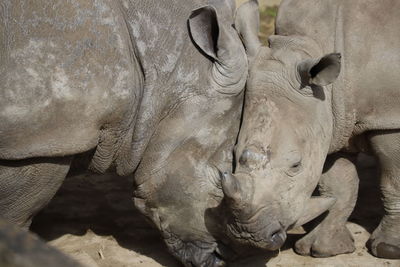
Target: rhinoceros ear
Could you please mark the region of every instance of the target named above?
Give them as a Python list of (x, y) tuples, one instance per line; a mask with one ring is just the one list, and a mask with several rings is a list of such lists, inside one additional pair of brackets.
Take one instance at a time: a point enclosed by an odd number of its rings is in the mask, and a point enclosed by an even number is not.
[(338, 77), (340, 73), (341, 67), (341, 53), (333, 53), (325, 56), (317, 60), (313, 59), (304, 60), (298, 64), (297, 69), (303, 85), (310, 85), (325, 86), (333, 83)]
[(207, 6), (193, 11), (189, 19), (189, 27), (191, 35), (193, 40), (200, 49), (206, 54), (215, 60), (217, 60), (217, 46), (219, 31), (219, 27), (216, 12), (214, 8), (210, 6)]
[(242, 91), (246, 80), (248, 67), (246, 55), (243, 46), (235, 29), (225, 20), (219, 19), (215, 8), (211, 6), (206, 6), (193, 11), (188, 21), (189, 30), (193, 41), (200, 50), (208, 56), (213, 59), (214, 65), (212, 71), (212, 76), (216, 84), (216, 90), (225, 94), (236, 94)]
[(235, 21), (235, 27), (240, 35), (245, 46), (250, 63), (254, 57), (255, 57), (261, 46), (261, 43), (258, 36), (259, 30), (260, 21), (258, 0), (250, 0), (240, 6), (236, 12)]

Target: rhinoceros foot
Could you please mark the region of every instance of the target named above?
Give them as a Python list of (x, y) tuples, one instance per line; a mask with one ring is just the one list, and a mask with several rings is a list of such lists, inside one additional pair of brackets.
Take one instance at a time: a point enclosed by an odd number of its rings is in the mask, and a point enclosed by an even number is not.
[(354, 240), (351, 234), (344, 224), (340, 227), (330, 228), (326, 227), (322, 224), (320, 224), (312, 231), (304, 237), (296, 242), (295, 246), (295, 250), (298, 254), (303, 255), (310, 255), (314, 257), (327, 257), (354, 252), (355, 250)]
[(400, 259), (400, 238), (397, 236), (383, 232), (379, 226), (373, 233), (368, 241), (367, 245), (373, 255), (380, 258), (391, 259)]

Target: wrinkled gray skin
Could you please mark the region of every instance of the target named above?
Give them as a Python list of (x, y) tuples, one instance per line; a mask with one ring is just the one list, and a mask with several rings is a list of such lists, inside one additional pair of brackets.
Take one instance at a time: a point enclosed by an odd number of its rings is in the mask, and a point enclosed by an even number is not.
[[(261, 46), (256, 34), (258, 30), (258, 6), (256, 1), (251, 1), (240, 7), (238, 18), (243, 18), (236, 25), (243, 38), (251, 64), (244, 110), (243, 120), (236, 150), (237, 165), (234, 176), (226, 174), (222, 184), (225, 196), (234, 211), (228, 226), (232, 238), (241, 242), (266, 249), (278, 249), (286, 238), (285, 231), (294, 226), (306, 223), (325, 211), (330, 211), (321, 223), (311, 232), (296, 243), (296, 251), (301, 254), (325, 257), (354, 251), (354, 242), (345, 224), (356, 202), (358, 186), (357, 173), (351, 159), (351, 152), (370, 151), (378, 157), (381, 169), (381, 186), (386, 214), (368, 242), (374, 256), (400, 259), (400, 105), (400, 34), (398, 30), (400, 2), (394, 0), (376, 1), (368, 0), (340, 1), (329, 0), (325, 1), (309, 0), (300, 1), (286, 0), (280, 5), (276, 25), (276, 35), (270, 38), (270, 47)], [(311, 197), (319, 182), (321, 197)]]
[(233, 27), (234, 1), (183, 0), (179, 1), (135, 0), (63, 0), (47, 1), (3, 0), (0, 5), (0, 214), (12, 222), (28, 227), (32, 218), (53, 196), (63, 181), (76, 155), (91, 152), (90, 169), (101, 172), (114, 168), (119, 175), (135, 174), (134, 203), (161, 232), (170, 251), (187, 266), (218, 266), (224, 264), (215, 254), (217, 243), (207, 228), (214, 224), (205, 217), (205, 209), (217, 206), (223, 197), (218, 169), (230, 169), (232, 162), (231, 152), (239, 126), (243, 90), (247, 73), (247, 60), (242, 43)]

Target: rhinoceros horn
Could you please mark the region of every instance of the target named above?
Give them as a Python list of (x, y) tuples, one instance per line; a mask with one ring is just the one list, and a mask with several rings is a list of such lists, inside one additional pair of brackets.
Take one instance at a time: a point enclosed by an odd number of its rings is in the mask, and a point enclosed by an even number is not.
[(300, 218), (293, 227), (294, 228), (302, 225), (309, 222), (328, 210), (330, 208), (335, 204), (336, 200), (336, 198), (330, 197), (311, 197), (309, 201), (307, 202), (306, 202), (304, 211)]
[(221, 183), (223, 192), (225, 197), (228, 201), (230, 206), (235, 209), (239, 209), (241, 206), (242, 201), (243, 203), (242, 194), (242, 190), (240, 186), (239, 182), (235, 176), (230, 173), (226, 172), (225, 172), (221, 174)]

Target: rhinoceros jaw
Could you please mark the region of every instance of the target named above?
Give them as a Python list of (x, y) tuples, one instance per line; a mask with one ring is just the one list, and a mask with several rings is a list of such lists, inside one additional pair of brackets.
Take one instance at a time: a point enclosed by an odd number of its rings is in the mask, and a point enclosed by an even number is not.
[(336, 200), (336, 198), (330, 197), (311, 197), (309, 201), (305, 204), (303, 213), (300, 217), (300, 219), (296, 222), (294, 227), (293, 228), (297, 227), (309, 222), (317, 217), (329, 209), (335, 204)]

